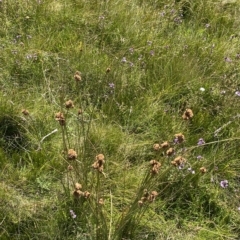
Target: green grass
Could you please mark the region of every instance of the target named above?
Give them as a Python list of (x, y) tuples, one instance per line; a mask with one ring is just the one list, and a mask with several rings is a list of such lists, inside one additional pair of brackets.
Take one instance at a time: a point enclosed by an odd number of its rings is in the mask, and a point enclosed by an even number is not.
[[(114, 0), (96, 1), (59, 0), (22, 1), (4, 0), (0, 2), (0, 104), (0, 239), (51, 239), (121, 240), (125, 239), (174, 240), (206, 240), (210, 239), (227, 240), (240, 238), (239, 160), (240, 148), (239, 96), (240, 42), (240, 4), (236, 1), (205, 0), (131, 1)], [(152, 167), (149, 162), (154, 159), (162, 164), (157, 174), (151, 174)], [(97, 170), (97, 154), (104, 154), (103, 172)], [(153, 145), (169, 141), (169, 147), (155, 152)], [(179, 167), (173, 166), (173, 161), (180, 155), (187, 161)], [(193, 112), (193, 118), (185, 121), (182, 116), (189, 107)], [(185, 138), (183, 143), (173, 143), (177, 133), (182, 133)], [(77, 159), (69, 160), (68, 149), (76, 151)], [(63, 125), (55, 119), (58, 112), (64, 113)], [(144, 201), (151, 198), (151, 191), (159, 192), (153, 202)], [(80, 71), (82, 80), (78, 82), (74, 80), (75, 71)], [(75, 108), (66, 109), (65, 102), (71, 99)], [(176, 154), (167, 157), (166, 150), (172, 146)], [(75, 183), (82, 183), (82, 193), (76, 192)], [(228, 179), (228, 186), (222, 189), (220, 182)], [(199, 147), (197, 143), (201, 137), (206, 143)], [(82, 196), (77, 198), (72, 195), (74, 191)], [(202, 167), (206, 168), (206, 173), (200, 172)], [(30, 114), (21, 113), (26, 108)], [(75, 219), (70, 213), (70, 209), (75, 213)], [(85, 197), (88, 191), (91, 197)], [(78, 114), (78, 108), (83, 112)]]

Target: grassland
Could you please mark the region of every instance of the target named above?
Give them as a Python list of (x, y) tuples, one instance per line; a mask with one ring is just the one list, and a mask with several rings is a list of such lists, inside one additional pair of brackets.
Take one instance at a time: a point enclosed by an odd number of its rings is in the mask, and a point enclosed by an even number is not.
[(221, 240), (240, 239), (240, 34), (240, 5), (239, 1), (197, 0), (134, 0), (130, 1), (116, 0), (38, 0), (34, 1), (12, 0), (1, 0), (0, 5), (0, 207), (0, 239), (99, 240), (130, 240), (138, 239), (161, 240)]

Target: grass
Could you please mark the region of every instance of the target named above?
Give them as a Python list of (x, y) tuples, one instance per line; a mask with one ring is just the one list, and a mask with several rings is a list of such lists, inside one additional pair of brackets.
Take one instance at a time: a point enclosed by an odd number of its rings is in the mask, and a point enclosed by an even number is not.
[[(134, 0), (130, 2), (107, 0), (103, 1), (45, 0), (31, 2), (6, 0), (0, 2), (0, 47), (1, 51), (0, 62), (0, 170), (0, 199), (0, 239), (109, 239), (157, 239), (194, 239), (198, 240), (211, 239), (227, 240), (240, 238), (239, 161), (240, 133), (239, 128), (240, 86), (239, 82), (240, 52), (239, 20), (240, 4), (236, 1), (194, 1), (188, 0), (148, 1)], [(182, 117), (186, 109), (191, 109), (194, 115), (187, 120)], [(81, 81), (74, 80), (75, 71), (80, 71)], [(175, 134), (184, 134), (184, 141), (177, 141)], [(166, 148), (153, 149), (165, 142), (169, 142)], [(65, 107), (68, 100), (73, 102), (74, 107)], [(221, 186), (223, 180), (228, 180), (227, 187)], [(197, 144), (202, 137), (205, 142), (201, 145)], [(166, 153), (172, 147), (175, 154)]]

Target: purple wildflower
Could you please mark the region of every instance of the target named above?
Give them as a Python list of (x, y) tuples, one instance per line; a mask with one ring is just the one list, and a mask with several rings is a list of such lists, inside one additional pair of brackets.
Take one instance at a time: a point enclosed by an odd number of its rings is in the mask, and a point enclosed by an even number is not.
[(73, 219), (77, 218), (76, 217), (76, 215), (73, 210), (70, 210), (70, 214)]
[(227, 188), (228, 186), (228, 180), (223, 180), (220, 182), (220, 186), (223, 188)]
[(131, 54), (135, 53), (134, 52), (134, 48), (133, 47), (129, 48), (130, 55)]
[(123, 57), (121, 61), (122, 63), (126, 63), (127, 62), (126, 57)]
[(154, 50), (151, 50), (150, 53), (151, 56), (154, 56), (155, 52), (154, 54)]
[(129, 62), (129, 66), (132, 67), (135, 65), (131, 62)]
[(224, 58), (225, 62), (231, 63), (232, 61), (232, 59), (228, 57), (226, 57)]
[(201, 160), (203, 157), (200, 155), (198, 155), (197, 158), (199, 160)]
[(235, 94), (236, 95), (240, 97), (240, 91), (236, 91)]
[(109, 83), (109, 87), (113, 89), (115, 88), (115, 84), (113, 83)]
[(200, 146), (204, 144), (205, 144), (205, 142), (203, 138), (201, 138), (199, 139), (197, 144)]
[(207, 28), (211, 27), (210, 26), (210, 24), (208, 23), (204, 26)]

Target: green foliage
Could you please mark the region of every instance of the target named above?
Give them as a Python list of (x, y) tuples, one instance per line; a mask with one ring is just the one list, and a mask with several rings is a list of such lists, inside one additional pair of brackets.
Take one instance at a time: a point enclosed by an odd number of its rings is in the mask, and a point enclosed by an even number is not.
[[(240, 99), (239, 68), (240, 64), (239, 41), (239, 22), (240, 4), (236, 1), (204, 0), (130, 1), (114, 0), (100, 1), (52, 0), (26, 1), (2, 0), (0, 4), (0, 70), (0, 166), (0, 239), (117, 239), (197, 239), (240, 239), (239, 194), (239, 152), (240, 146), (239, 115)], [(184, 134), (184, 142), (177, 141), (175, 134)], [(192, 109), (193, 117), (186, 117), (186, 109)], [(75, 107), (66, 107), (67, 100), (72, 100)], [(76, 71), (80, 72), (81, 80), (76, 80)], [(205, 141), (202, 145), (197, 144), (201, 138)], [(227, 186), (222, 185), (223, 179), (228, 181)], [(169, 154), (169, 148), (174, 149), (174, 154)], [(166, 148), (161, 144), (168, 141)]]

